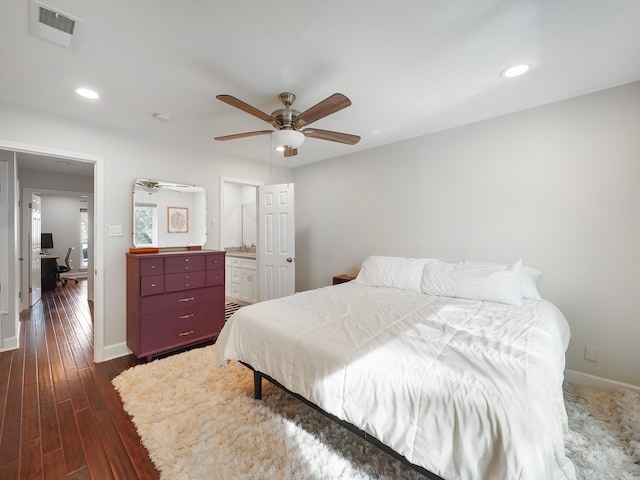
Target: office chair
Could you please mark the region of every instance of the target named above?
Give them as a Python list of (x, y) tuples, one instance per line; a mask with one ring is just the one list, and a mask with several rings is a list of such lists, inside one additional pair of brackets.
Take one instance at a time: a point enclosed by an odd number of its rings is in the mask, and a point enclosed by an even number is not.
[[(57, 281), (62, 283), (63, 286), (66, 286), (67, 280), (61, 278), (60, 274), (68, 272), (72, 269), (71, 264), (70, 256), (73, 249), (73, 247), (69, 247), (67, 253), (65, 257), (65, 265), (57, 265)], [(77, 279), (76, 282), (77, 284)]]

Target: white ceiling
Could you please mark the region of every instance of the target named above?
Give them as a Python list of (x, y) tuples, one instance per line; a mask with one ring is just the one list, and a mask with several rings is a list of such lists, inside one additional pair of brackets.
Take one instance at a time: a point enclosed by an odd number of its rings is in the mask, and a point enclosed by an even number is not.
[[(166, 0), (46, 0), (50, 5), (85, 21), (76, 48), (68, 49), (29, 35), (29, 0), (11, 0), (0, 7), (0, 99), (134, 132), (144, 139), (163, 139), (200, 146), (213, 154), (269, 161), (269, 137), (261, 136), (225, 142), (214, 141), (212, 137), (269, 128), (267, 123), (214, 99), (217, 94), (230, 94), (268, 113), (280, 107), (278, 94), (287, 90), (297, 95), (296, 108), (301, 112), (337, 91), (351, 98), (353, 106), (313, 123), (314, 127), (360, 135), (363, 139), (355, 147), (308, 138), (288, 164), (295, 166), (363, 150), (639, 80), (640, 76), (640, 1), (636, 0), (293, 0), (195, 0), (179, 2)], [(532, 65), (532, 72), (513, 80), (498, 75), (507, 66), (524, 62)], [(80, 86), (92, 87), (102, 95), (99, 101), (84, 100), (73, 92)], [(173, 115), (173, 122), (159, 122), (152, 117), (156, 111)]]

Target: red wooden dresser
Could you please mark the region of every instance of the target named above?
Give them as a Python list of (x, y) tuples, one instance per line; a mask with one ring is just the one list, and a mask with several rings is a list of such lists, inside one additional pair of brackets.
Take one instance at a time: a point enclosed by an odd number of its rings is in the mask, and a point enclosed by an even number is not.
[(225, 251), (199, 250), (140, 254), (127, 253), (127, 344), (137, 358), (145, 357), (149, 360), (155, 355), (209, 339), (215, 339), (224, 325), (224, 303)]

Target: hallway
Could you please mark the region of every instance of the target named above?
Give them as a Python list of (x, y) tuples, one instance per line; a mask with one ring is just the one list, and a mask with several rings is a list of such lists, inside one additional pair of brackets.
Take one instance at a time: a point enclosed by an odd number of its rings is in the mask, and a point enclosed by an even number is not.
[(90, 305), (87, 301), (87, 280), (81, 280), (43, 293), (42, 300), (21, 315), (20, 349), (0, 354), (0, 480), (51, 479), (158, 479), (159, 475), (141, 443), (134, 426), (123, 408), (119, 397), (111, 385), (111, 379), (127, 368), (140, 362), (132, 355), (97, 364), (93, 363), (93, 329)]

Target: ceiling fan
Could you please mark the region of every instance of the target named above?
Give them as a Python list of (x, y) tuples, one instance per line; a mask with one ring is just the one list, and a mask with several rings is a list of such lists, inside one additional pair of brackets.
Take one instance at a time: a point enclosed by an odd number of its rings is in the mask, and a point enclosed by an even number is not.
[(217, 99), (254, 116), (272, 125), (276, 130), (262, 130), (216, 137), (215, 140), (225, 141), (253, 136), (270, 134), (277, 150), (283, 151), (285, 157), (297, 155), (297, 149), (304, 141), (305, 137), (309, 137), (352, 145), (359, 142), (361, 136), (313, 128), (303, 128), (314, 122), (351, 105), (351, 101), (342, 94), (336, 93), (301, 113), (292, 107), (296, 97), (293, 93), (280, 93), (279, 98), (285, 107), (276, 110), (270, 115), (230, 95), (216, 95)]
[(195, 188), (199, 188), (192, 185), (187, 185), (153, 180), (141, 179), (137, 179), (134, 184), (134, 188), (137, 187), (146, 192), (149, 193), (163, 189), (177, 191), (193, 190)]

